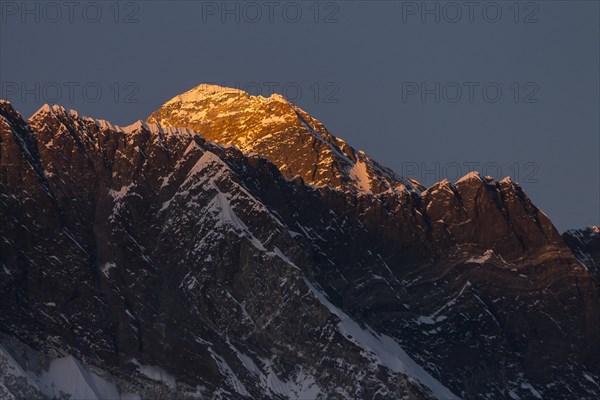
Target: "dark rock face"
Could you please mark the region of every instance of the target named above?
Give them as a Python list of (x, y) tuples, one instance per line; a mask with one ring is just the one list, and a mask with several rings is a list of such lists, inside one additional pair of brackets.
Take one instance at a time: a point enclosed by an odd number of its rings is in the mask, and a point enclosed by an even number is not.
[(578, 230), (567, 230), (562, 236), (564, 240), (571, 249), (574, 255), (587, 267), (594, 278), (597, 285), (600, 285), (600, 226), (592, 226), (587, 228)]
[[(298, 190), (264, 159), (244, 157), (238, 150), (210, 144), (193, 131), (163, 130), (138, 123), (125, 131), (68, 112), (58, 107), (41, 109), (26, 125), (8, 104), (3, 104), (1, 132), (2, 141), (1, 232), (2, 298), (0, 314), (2, 331), (37, 349), (72, 354), (89, 364), (110, 371), (122, 392), (136, 392), (147, 398), (215, 396), (225, 398), (333, 398), (372, 397), (376, 394), (406, 398), (429, 398), (434, 390), (401, 372), (387, 367), (338, 327), (341, 320), (320, 301), (304, 278), (301, 267), (311, 264), (294, 235), (272, 209), (267, 208), (255, 195), (264, 191), (274, 192), (272, 202), (285, 204)], [(139, 365), (160, 368), (177, 386), (152, 381)], [(305, 198), (318, 196), (303, 186)], [(316, 215), (326, 214), (324, 210), (314, 210)]]
[[(506, 179), (499, 182), (472, 173), (453, 185), (444, 181), (422, 192), (417, 184), (369, 169), (366, 180), (350, 179), (361, 153), (348, 149), (351, 165), (326, 170), (321, 177), (304, 173), (294, 152), (298, 141), (307, 140), (290, 119), (268, 127), (270, 134), (278, 136), (280, 123), (295, 140), (274, 146), (239, 149), (206, 141), (204, 136), (227, 143), (240, 143), (235, 121), (216, 120), (219, 129), (211, 129), (210, 116), (193, 117), (203, 110), (186, 109), (186, 122), (201, 122), (203, 136), (187, 128), (165, 128), (164, 109), (151, 117), (163, 127), (138, 123), (123, 129), (58, 108), (43, 108), (26, 123), (8, 103), (0, 103), (0, 330), (24, 346), (2, 340), (7, 365), (21, 364), (19, 354), (72, 355), (90, 367), (108, 371), (121, 393), (138, 393), (144, 398), (375, 398), (515, 398), (598, 398), (600, 313), (597, 286), (590, 272), (577, 260), (546, 216), (533, 205), (518, 184)], [(255, 101), (211, 97), (208, 101), (223, 115), (232, 104), (250, 117)], [(256, 112), (264, 119), (274, 105), (265, 99)], [(15, 384), (2, 387), (19, 399)], [(171, 116), (181, 104), (168, 103)], [(261, 130), (258, 122), (247, 135)], [(47, 395), (40, 384), (38, 396)], [(253, 125), (246, 120), (239, 130)]]
[[(375, 248), (386, 264), (364, 263), (368, 269), (358, 267), (327, 273), (326, 267), (319, 268), (318, 282), (337, 282), (326, 287), (332, 295), (340, 293), (339, 301), (359, 319), (396, 339), (424, 365), (432, 365), (432, 372), (459, 395), (467, 398), (512, 396), (530, 397), (569, 398), (570, 389), (585, 398), (594, 398), (596, 391), (585, 377), (597, 372), (598, 348), (598, 299), (595, 286), (587, 270), (578, 263), (545, 216), (531, 204), (518, 185), (508, 181), (494, 182), (474, 174), (466, 177), (453, 186), (445, 182), (426, 190), (411, 213), (398, 208), (390, 210), (389, 233), (377, 234), (379, 238), (393, 235), (392, 229), (410, 224), (416, 232), (413, 237), (396, 232), (406, 250), (394, 245), (382, 249), (368, 242), (367, 249)], [(335, 265), (349, 265), (340, 260)], [(378, 208), (374, 202), (368, 208)]]

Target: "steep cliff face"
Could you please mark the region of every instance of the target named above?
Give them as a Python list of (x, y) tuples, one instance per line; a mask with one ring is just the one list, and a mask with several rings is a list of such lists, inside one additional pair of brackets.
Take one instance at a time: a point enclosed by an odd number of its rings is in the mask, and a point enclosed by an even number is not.
[[(532, 204), (518, 184), (507, 179), (498, 182), (472, 172), (454, 184), (444, 181), (426, 190), (414, 182), (404, 180), (328, 133), (321, 124), (281, 98), (255, 98), (237, 91), (202, 86), (170, 101), (147, 120), (122, 129), (57, 107), (44, 107), (27, 122), (6, 102), (0, 103), (0, 283), (1, 372), (6, 392), (52, 396), (43, 378), (59, 365), (76, 370), (85, 382), (101, 382), (83, 387), (90, 393), (138, 393), (144, 398), (441, 398), (596, 398), (599, 394), (599, 293), (590, 272), (574, 256), (546, 216)], [(352, 169), (362, 162), (367, 166), (366, 180), (353, 179)], [(25, 359), (40, 359), (34, 369)]]
[(562, 236), (565, 241), (579, 261), (587, 267), (594, 278), (597, 285), (600, 285), (600, 226), (591, 226), (584, 229), (575, 229), (564, 232)]

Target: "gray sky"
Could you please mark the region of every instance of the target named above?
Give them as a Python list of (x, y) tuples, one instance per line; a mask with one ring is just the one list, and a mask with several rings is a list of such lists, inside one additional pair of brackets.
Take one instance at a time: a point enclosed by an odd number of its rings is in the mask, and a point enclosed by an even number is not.
[(522, 184), (535, 203), (553, 220), (559, 230), (600, 223), (600, 42), (600, 11), (598, 1), (528, 1), (464, 2), (341, 1), (249, 2), (155, 1), (123, 1), (72, 2), (0, 1), (0, 97), (8, 99), (27, 117), (46, 102), (62, 104), (83, 114), (125, 125), (146, 117), (168, 99), (205, 81), (243, 88), (255, 93), (281, 92), (324, 123), (330, 131), (396, 171), (429, 184), (447, 177), (452, 180), (474, 168), (500, 179), (509, 174)]

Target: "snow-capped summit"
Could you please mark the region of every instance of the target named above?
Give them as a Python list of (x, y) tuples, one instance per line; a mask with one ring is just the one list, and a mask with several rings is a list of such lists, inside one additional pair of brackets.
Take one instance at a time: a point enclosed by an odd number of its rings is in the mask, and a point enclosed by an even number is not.
[(327, 131), (323, 124), (277, 93), (267, 97), (251, 95), (241, 90), (213, 85), (202, 84), (170, 100), (148, 118), (147, 122), (164, 126), (192, 128), (208, 139), (221, 144), (234, 145), (247, 154), (255, 152), (277, 165), (283, 174), (289, 178), (300, 176), (306, 183), (318, 186), (325, 186), (362, 193), (378, 193), (390, 190), (415, 190), (415, 185), (410, 180), (401, 178), (389, 169), (380, 165), (367, 155), (353, 148)]

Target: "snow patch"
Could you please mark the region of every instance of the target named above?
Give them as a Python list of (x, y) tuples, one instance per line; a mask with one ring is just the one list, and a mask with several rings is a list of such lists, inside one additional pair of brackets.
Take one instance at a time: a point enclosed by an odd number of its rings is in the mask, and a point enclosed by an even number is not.
[(289, 380), (285, 381), (278, 377), (274, 370), (272, 361), (268, 359), (261, 359), (262, 369), (247, 355), (241, 352), (230, 343), (230, 347), (235, 353), (246, 369), (257, 377), (260, 383), (261, 387), (267, 391), (291, 400), (317, 399), (322, 393), (322, 392), (313, 375), (302, 370)]
[(163, 369), (157, 366), (143, 365), (138, 362), (137, 359), (133, 358), (130, 361), (137, 366), (137, 371), (148, 378), (155, 381), (164, 383), (164, 384), (172, 389), (176, 389), (176, 381), (174, 377), (168, 373)]
[(109, 276), (109, 271), (117, 266), (114, 262), (107, 262), (102, 265), (100, 269), (103, 274), (108, 278)]
[(249, 396), (249, 394), (243, 383), (241, 382), (227, 363), (224, 359), (220, 356), (210, 347), (208, 349), (213, 359), (216, 363), (222, 375), (224, 375), (227, 380), (237, 393), (243, 396)]
[(469, 258), (466, 262), (468, 263), (483, 264), (487, 262), (492, 258), (493, 258), (494, 254), (493, 250), (489, 249), (485, 251), (485, 252), (482, 256), (474, 257)]
[(25, 378), (28, 384), (50, 398), (60, 398), (61, 393), (69, 395), (74, 399), (98, 400), (111, 399), (123, 400), (131, 398), (137, 394), (129, 394), (124, 397), (119, 392), (115, 383), (110, 375), (101, 376), (93, 372), (83, 363), (71, 355), (51, 360), (48, 369), (38, 373), (30, 371), (19, 364), (6, 349), (0, 346), (0, 361), (6, 367), (5, 374)]
[(371, 181), (368, 172), (367, 168), (367, 164), (362, 160), (358, 160), (352, 167), (349, 172), (351, 178), (356, 184), (359, 189), (364, 192), (371, 193)]
[(73, 398), (80, 399), (100, 400), (103, 399), (119, 399), (120, 395), (115, 384), (104, 379), (90, 371), (71, 355), (65, 357), (56, 359), (51, 362), (49, 370), (43, 373), (38, 382), (38, 387), (46, 394), (51, 397), (58, 395), (61, 391), (67, 393), (71, 394)]

